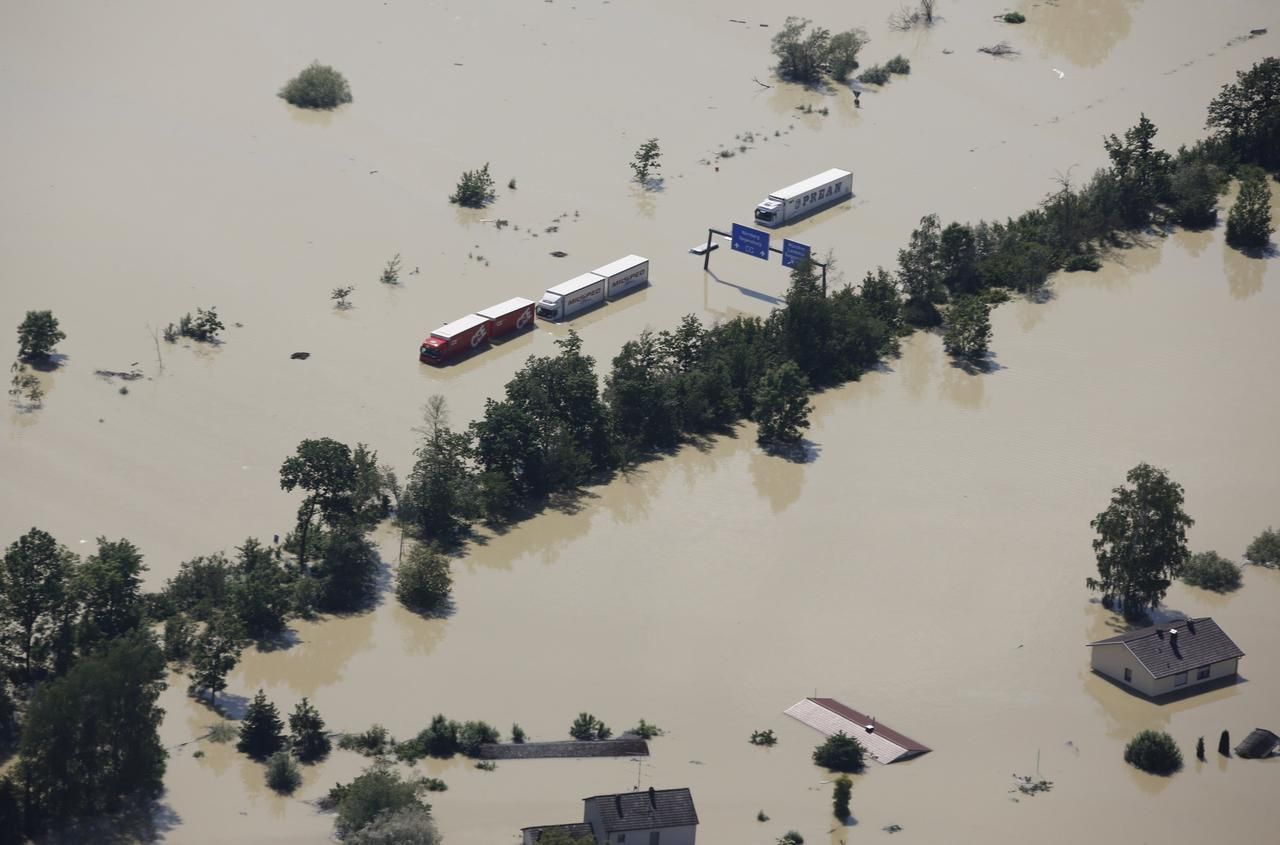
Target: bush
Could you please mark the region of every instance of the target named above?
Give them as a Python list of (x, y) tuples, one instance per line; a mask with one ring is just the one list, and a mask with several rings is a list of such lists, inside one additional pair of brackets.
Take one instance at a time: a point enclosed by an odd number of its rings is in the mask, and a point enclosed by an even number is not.
[(353, 98), (347, 81), (340, 72), (329, 66), (313, 62), (281, 89), (278, 95), (294, 106), (313, 109), (333, 109), (340, 105), (351, 102)]
[(187, 660), (191, 654), (194, 638), (194, 626), (185, 614), (178, 613), (165, 620), (163, 631), (163, 649), (166, 660), (181, 662)]
[(988, 306), (979, 297), (962, 297), (954, 303), (947, 312), (943, 342), (947, 352), (955, 358), (973, 361), (980, 359), (987, 354), (991, 333), (991, 326)]
[(865, 767), (864, 759), (865, 749), (858, 740), (840, 732), (828, 738), (823, 744), (816, 747), (813, 753), (813, 760), (817, 764), (831, 770), (845, 773), (860, 772)]
[(858, 81), (869, 84), (884, 85), (890, 80), (890, 72), (881, 66), (877, 65), (871, 67), (864, 71), (857, 77)]
[(1225, 176), (1222, 170), (1211, 164), (1201, 161), (1187, 160), (1177, 165), (1170, 181), (1170, 205), (1173, 218), (1178, 224), (1191, 229), (1200, 229), (1212, 227), (1217, 219), (1217, 199), (1225, 183)]
[(777, 840), (777, 845), (803, 845), (804, 841), (803, 837), (798, 831), (790, 830)]
[(180, 336), (189, 338), (199, 342), (216, 342), (218, 334), (225, 328), (218, 316), (215, 307), (205, 310), (197, 307), (197, 313), (194, 319), (189, 312), (181, 317), (177, 326), (170, 323), (164, 333), (164, 337), (167, 342), (174, 343)]
[(287, 752), (281, 751), (272, 755), (269, 759), (266, 766), (266, 781), (269, 787), (277, 793), (286, 794), (292, 794), (301, 783), (301, 775), (297, 765)]
[(458, 750), (464, 755), (473, 758), (477, 756), (482, 745), (499, 743), (501, 739), (499, 731), (490, 725), (482, 721), (468, 721), (461, 726), (457, 733)]
[(1153, 774), (1168, 775), (1182, 767), (1182, 756), (1173, 738), (1168, 733), (1144, 730), (1132, 739), (1126, 746), (1124, 756), (1125, 761), (1142, 770)]
[(214, 724), (210, 729), (208, 734), (208, 738), (211, 742), (222, 744), (229, 742), (236, 737), (237, 731), (235, 727), (232, 723), (225, 721), (221, 721)]
[(1268, 527), (1251, 542), (1245, 553), (1245, 557), (1251, 564), (1270, 567), (1280, 567), (1280, 531)]
[(583, 741), (602, 740), (607, 739), (612, 735), (612, 731), (600, 720), (589, 713), (583, 711), (572, 724), (569, 733), (573, 739)]
[(415, 544), (404, 561), (399, 566), (396, 575), (396, 596), (405, 606), (420, 612), (438, 612), (448, 607), (452, 585), (448, 559), (433, 546)]
[(526, 739), (526, 732), (517, 724), (513, 723), (511, 733), (511, 739), (513, 743), (518, 744), (524, 743)]
[(385, 727), (375, 724), (362, 733), (342, 735), (339, 740), (338, 745), (340, 749), (354, 751), (364, 756), (381, 756), (388, 753), (391, 749), (394, 741)]
[(846, 775), (842, 775), (834, 781), (833, 796), (833, 807), (835, 816), (841, 820), (845, 820), (851, 816), (850, 805), (852, 782)]
[(241, 723), (237, 749), (255, 759), (263, 759), (280, 750), (284, 745), (283, 723), (274, 704), (267, 701), (261, 688), (251, 702)]
[(1010, 12), (1003, 15), (1002, 20), (1007, 23), (1014, 24), (1020, 24), (1025, 22), (1026, 18), (1022, 13), (1014, 11), (1015, 12)]
[(312, 762), (323, 758), (328, 755), (331, 749), (331, 742), (324, 729), (325, 724), (318, 712), (304, 697), (296, 706), (289, 718), (291, 744), (294, 752), (302, 762)]
[(1065, 271), (1070, 272), (1077, 272), (1082, 271), (1095, 272), (1099, 270), (1101, 266), (1101, 262), (1096, 254), (1090, 252), (1071, 255), (1066, 260), (1063, 266)]
[(340, 838), (348, 839), (372, 824), (381, 816), (394, 814), (407, 807), (418, 807), (425, 811), (430, 809), (416, 798), (419, 785), (405, 780), (386, 763), (377, 763), (346, 786), (334, 787), (337, 794), (335, 828)]
[(460, 733), (463, 727), (456, 722), (448, 719), (442, 714), (437, 714), (432, 720), (431, 724), (411, 740), (398, 744), (395, 750), (398, 758), (411, 762), (426, 756), (441, 758), (450, 758), (460, 751)]
[(866, 32), (860, 29), (853, 29), (832, 35), (828, 47), (827, 64), (831, 78), (838, 82), (844, 82), (852, 72), (858, 68), (857, 54), (869, 41)]
[(19, 350), (19, 357), (26, 360), (47, 359), (57, 344), (66, 338), (66, 334), (59, 329), (59, 323), (50, 310), (28, 311), (24, 319), (17, 329)]
[(648, 723), (642, 718), (637, 726), (631, 729), (630, 733), (642, 739), (648, 740), (661, 735), (664, 733), (658, 726)]
[(349, 845), (437, 845), (442, 841), (429, 812), (425, 807), (414, 805), (402, 808), (394, 812), (381, 814), (372, 822), (345, 840)]
[(910, 64), (908, 59), (901, 55), (897, 55), (884, 64), (883, 69), (892, 74), (906, 75), (910, 73)]
[(1258, 249), (1266, 246), (1274, 229), (1270, 216), (1270, 191), (1263, 172), (1255, 168), (1248, 168), (1242, 178), (1240, 192), (1228, 215), (1226, 230), (1226, 241), (1237, 248)]
[(783, 26), (772, 39), (771, 50), (777, 59), (776, 72), (785, 80), (813, 85), (821, 81), (825, 70), (836, 82), (841, 82), (858, 66), (857, 54), (868, 41), (865, 30), (855, 29), (833, 35), (828, 29), (821, 27), (810, 28), (811, 20), (792, 16), (786, 19)]
[(775, 745), (777, 741), (775, 734), (771, 729), (761, 731), (753, 731), (749, 740), (751, 744), (759, 746), (771, 747)]
[(1193, 554), (1184, 567), (1180, 576), (1182, 582), (1217, 592), (1225, 592), (1237, 589), (1241, 584), (1241, 567), (1212, 551)]
[(466, 171), (462, 174), (454, 193), (448, 198), (450, 202), (466, 207), (479, 208), (484, 207), (496, 197), (493, 180), (489, 172), (489, 166), (487, 162), (480, 170)]
[(808, 428), (810, 424), (808, 417), (812, 407), (808, 400), (810, 385), (808, 380), (794, 361), (787, 360), (765, 371), (759, 380), (754, 397), (755, 410), (753, 416), (758, 424), (758, 441), (762, 443), (794, 444), (802, 440), (802, 430)]
[(1230, 735), (1228, 730), (1223, 730), (1220, 735), (1218, 747), (1218, 753), (1223, 756), (1230, 757), (1231, 755), (1230, 742)]

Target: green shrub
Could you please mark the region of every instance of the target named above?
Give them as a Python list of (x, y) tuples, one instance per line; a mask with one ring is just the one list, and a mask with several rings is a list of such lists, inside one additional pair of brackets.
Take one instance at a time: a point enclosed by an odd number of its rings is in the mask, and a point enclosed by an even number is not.
[(489, 172), (489, 166), (487, 162), (482, 168), (472, 171), (465, 171), (462, 175), (454, 192), (449, 198), (449, 202), (466, 207), (479, 208), (483, 207), (493, 200), (496, 195), (493, 180)]
[(490, 725), (482, 721), (468, 721), (461, 726), (457, 733), (458, 750), (467, 757), (477, 757), (481, 745), (498, 743), (501, 739), (499, 731)]
[(396, 572), (396, 594), (401, 603), (414, 610), (425, 613), (440, 612), (448, 608), (452, 585), (448, 558), (431, 545), (415, 544)]
[(1214, 165), (1202, 161), (1188, 160), (1178, 163), (1170, 180), (1170, 206), (1173, 218), (1178, 224), (1191, 229), (1202, 229), (1212, 227), (1217, 219), (1217, 199), (1226, 182), (1224, 171)]
[(266, 700), (264, 692), (260, 689), (252, 700), (240, 725), (237, 749), (255, 759), (264, 759), (280, 750), (285, 744), (282, 721), (274, 704)]
[(777, 840), (777, 845), (803, 845), (804, 841), (803, 837), (798, 831), (790, 830)]
[(906, 75), (910, 73), (910, 64), (908, 59), (901, 55), (897, 55), (884, 64), (883, 69), (892, 74)]
[(1180, 577), (1183, 582), (1191, 585), (1218, 592), (1225, 592), (1237, 589), (1241, 584), (1241, 567), (1224, 558), (1214, 551), (1193, 554), (1184, 566)]
[(513, 724), (511, 732), (511, 739), (513, 743), (518, 744), (524, 743), (526, 739), (526, 732), (517, 724)]
[(850, 808), (852, 781), (846, 775), (842, 775), (834, 781), (833, 796), (833, 807), (835, 816), (841, 820), (847, 819), (851, 815)]
[(429, 811), (423, 806), (407, 806), (393, 812), (381, 814), (365, 827), (346, 839), (347, 845), (437, 845), (442, 841)]
[(954, 358), (972, 361), (977, 361), (987, 354), (991, 333), (989, 306), (977, 296), (961, 297), (951, 306), (946, 315), (943, 343), (946, 350)]
[(869, 84), (884, 85), (890, 80), (890, 72), (881, 66), (877, 65), (868, 68), (857, 77), (858, 81)]
[(1004, 14), (1002, 20), (1007, 23), (1014, 24), (1020, 24), (1025, 22), (1026, 18), (1022, 13), (1014, 11)]
[(1100, 269), (1101, 263), (1097, 255), (1093, 253), (1081, 253), (1069, 256), (1064, 263), (1064, 270), (1068, 272), (1077, 272), (1082, 271), (1095, 272)]
[(1251, 564), (1269, 567), (1280, 567), (1280, 532), (1269, 527), (1257, 536), (1250, 544), (1245, 553), (1245, 557)]
[(603, 722), (587, 712), (581, 712), (571, 726), (569, 733), (572, 738), (582, 741), (601, 740), (607, 739), (612, 735), (612, 731)]
[(381, 816), (395, 813), (407, 807), (418, 806), (428, 810), (417, 798), (418, 784), (406, 781), (388, 765), (380, 762), (364, 772), (348, 785), (336, 787), (330, 794), (331, 800), (337, 791), (335, 828), (340, 838), (347, 839), (370, 825)]
[(164, 332), (164, 339), (171, 343), (175, 342), (179, 336), (187, 337), (198, 342), (216, 342), (218, 334), (225, 328), (213, 307), (207, 310), (198, 307), (194, 319), (190, 313), (183, 315), (176, 326), (170, 323)]
[(272, 755), (269, 759), (266, 766), (266, 781), (269, 787), (277, 793), (286, 794), (292, 794), (301, 783), (301, 776), (297, 765), (287, 752), (281, 751)]
[(209, 730), (208, 737), (211, 742), (222, 744), (230, 741), (237, 737), (237, 730), (235, 726), (229, 722), (225, 721), (221, 721), (214, 724)]
[(648, 740), (663, 734), (662, 729), (655, 725), (648, 723), (642, 718), (637, 726), (632, 729), (628, 732), (642, 739)]
[(814, 763), (831, 770), (845, 773), (860, 772), (865, 766), (864, 758), (865, 750), (860, 742), (840, 731), (815, 748), (813, 755)]
[(381, 756), (388, 753), (391, 749), (394, 741), (385, 727), (375, 724), (361, 734), (347, 734), (340, 737), (338, 744), (339, 748), (356, 752), (364, 756)]
[(353, 100), (348, 82), (341, 73), (329, 66), (313, 62), (281, 89), (278, 95), (294, 106), (313, 109), (331, 109)]
[(1178, 770), (1182, 765), (1181, 753), (1172, 737), (1167, 733), (1148, 730), (1139, 732), (1127, 745), (1124, 754), (1125, 761), (1142, 770), (1153, 774), (1168, 775)]
[(771, 729), (761, 731), (753, 731), (749, 740), (752, 745), (771, 747), (775, 745), (777, 741), (775, 734)]

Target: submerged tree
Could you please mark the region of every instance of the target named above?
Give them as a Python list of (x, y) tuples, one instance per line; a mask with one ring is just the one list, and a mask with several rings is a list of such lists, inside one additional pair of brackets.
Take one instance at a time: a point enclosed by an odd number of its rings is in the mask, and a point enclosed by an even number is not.
[(1270, 190), (1267, 184), (1266, 174), (1257, 168), (1248, 168), (1243, 174), (1239, 194), (1228, 214), (1225, 239), (1233, 246), (1246, 249), (1259, 249), (1266, 246), (1275, 229), (1270, 216)]
[(647, 183), (653, 171), (660, 169), (660, 160), (661, 154), (657, 138), (650, 138), (641, 144), (637, 150), (630, 165), (635, 177), (635, 180), (643, 185)]
[(1162, 600), (1173, 578), (1178, 576), (1190, 555), (1186, 542), (1186, 530), (1195, 523), (1183, 510), (1183, 489), (1164, 472), (1143, 462), (1130, 470), (1126, 477), (1128, 485), (1114, 488), (1111, 504), (1090, 523), (1098, 533), (1092, 544), (1097, 558), (1099, 577), (1086, 579), (1089, 588), (1117, 601), (1120, 609), (1128, 615), (1140, 614)]
[(265, 759), (280, 750), (285, 744), (283, 725), (276, 706), (267, 700), (263, 691), (259, 690), (249, 705), (240, 727), (237, 749), (255, 759)]
[(278, 95), (294, 106), (313, 109), (332, 109), (353, 100), (349, 84), (343, 75), (332, 67), (313, 62), (282, 88)]
[(43, 360), (49, 357), (57, 343), (65, 339), (66, 335), (59, 327), (59, 323), (50, 310), (28, 311), (23, 321), (18, 327), (19, 358), (26, 360)]
[(1225, 86), (1209, 105), (1207, 126), (1218, 131), (1216, 137), (1225, 141), (1240, 160), (1272, 168), (1280, 164), (1280, 58), (1269, 57), (1256, 64), (1247, 71), (1237, 72), (1237, 82)]
[(812, 408), (808, 398), (810, 384), (794, 361), (785, 361), (767, 370), (761, 377), (754, 395), (754, 417), (758, 424), (758, 439), (761, 443), (796, 444), (802, 437), (802, 431), (810, 426), (808, 416)]
[(471, 171), (465, 171), (460, 178), (454, 192), (449, 198), (449, 202), (466, 207), (480, 208), (486, 205), (494, 199), (496, 195), (493, 179), (489, 171), (489, 162), (481, 168)]
[(864, 761), (865, 749), (857, 739), (849, 736), (842, 732), (838, 732), (816, 748), (813, 753), (813, 759), (816, 764), (834, 771), (852, 773), (861, 771), (865, 765)]
[(1125, 761), (1144, 771), (1154, 774), (1167, 775), (1183, 767), (1181, 753), (1172, 737), (1168, 733), (1145, 730), (1135, 736), (1126, 746), (1124, 756)]
[(990, 308), (979, 296), (967, 296), (959, 299), (947, 311), (943, 341), (946, 351), (955, 358), (975, 363), (987, 354), (991, 335)]
[(305, 696), (296, 706), (289, 718), (290, 740), (294, 752), (300, 761), (309, 763), (323, 758), (328, 755), (331, 749), (331, 742), (325, 731), (325, 723), (314, 706), (313, 707)]
[(46, 532), (33, 528), (8, 547), (0, 565), (0, 636), (7, 662), (14, 662), (20, 678), (29, 682), (57, 666), (59, 650), (66, 648), (69, 631), (64, 630), (64, 622), (72, 620), (74, 611), (73, 577), (76, 557)]

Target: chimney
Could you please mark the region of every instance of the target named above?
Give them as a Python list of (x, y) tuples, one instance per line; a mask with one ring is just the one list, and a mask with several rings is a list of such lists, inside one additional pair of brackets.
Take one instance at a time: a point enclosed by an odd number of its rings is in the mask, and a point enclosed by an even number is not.
[(624, 816), (622, 798), (621, 794), (615, 794), (615, 806), (617, 814), (620, 818)]
[(656, 810), (656, 793), (655, 788), (651, 786), (648, 789), (648, 795), (650, 804), (653, 809)]
[(1192, 619), (1188, 618), (1184, 620), (1189, 633), (1193, 634), (1195, 633), (1194, 622)]
[(1178, 635), (1178, 632), (1176, 628), (1171, 628), (1169, 631), (1169, 636), (1171, 648), (1172, 648), (1176, 651), (1178, 643), (1177, 639)]

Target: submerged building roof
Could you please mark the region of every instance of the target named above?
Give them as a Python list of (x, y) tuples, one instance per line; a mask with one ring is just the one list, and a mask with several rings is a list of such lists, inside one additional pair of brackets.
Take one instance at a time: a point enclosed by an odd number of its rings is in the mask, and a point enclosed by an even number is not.
[(583, 741), (574, 740), (564, 741), (482, 744), (477, 753), (478, 758), (486, 760), (509, 760), (513, 759), (648, 756), (649, 752), (646, 740), (633, 737), (623, 737), (618, 739)]
[(694, 826), (699, 823), (690, 790), (686, 788), (658, 790), (651, 788), (646, 791), (600, 795), (583, 799), (588, 808), (594, 807), (599, 813), (604, 834), (639, 829), (651, 829)]
[(560, 831), (573, 838), (590, 837), (594, 839), (594, 835), (589, 825), (583, 822), (535, 826), (522, 828), (522, 833), (530, 833), (532, 841), (538, 842), (544, 832), (555, 830)]
[(1244, 656), (1243, 652), (1217, 624), (1211, 617), (1194, 619), (1173, 620), (1089, 643), (1090, 647), (1118, 645), (1127, 649), (1154, 678), (1159, 679), (1207, 665)]
[(783, 712), (829, 737), (841, 732), (858, 740), (876, 761), (885, 764), (908, 759), (929, 752), (931, 749), (858, 712), (831, 698), (805, 698)]
[(1262, 758), (1270, 756), (1280, 744), (1280, 737), (1268, 729), (1256, 728), (1234, 749), (1237, 756), (1245, 758)]

